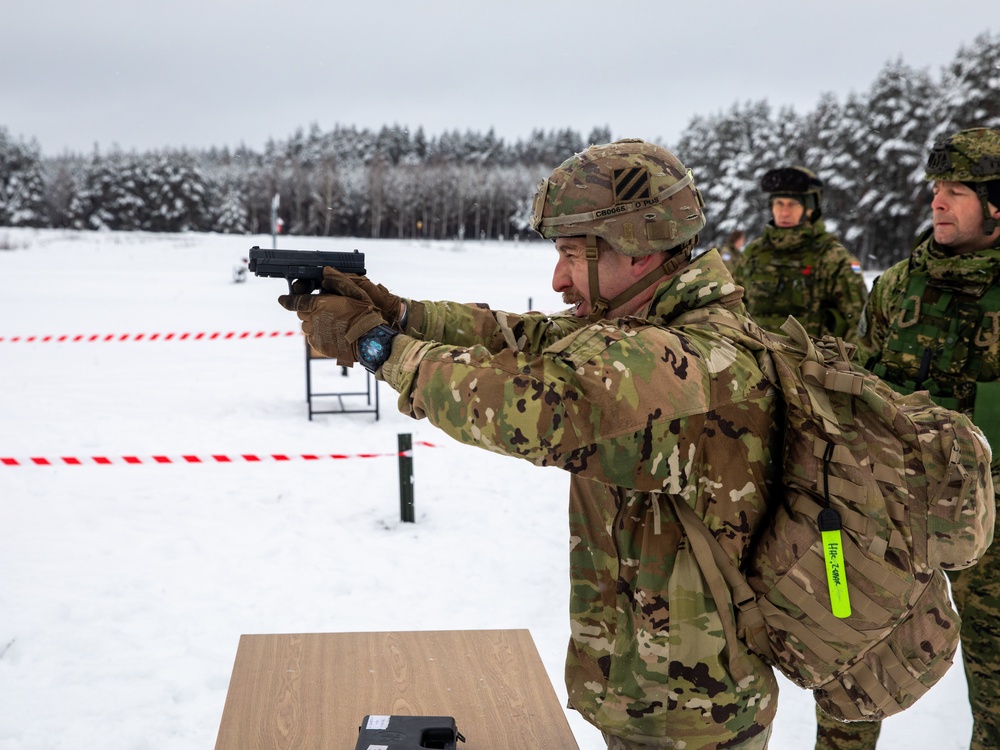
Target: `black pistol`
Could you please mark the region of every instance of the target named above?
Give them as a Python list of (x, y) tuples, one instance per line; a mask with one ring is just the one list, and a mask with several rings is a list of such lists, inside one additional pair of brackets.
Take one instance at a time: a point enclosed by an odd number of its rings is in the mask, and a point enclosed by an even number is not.
[(280, 249), (266, 250), (254, 245), (249, 251), (248, 270), (260, 277), (276, 277), (286, 279), (291, 294), (293, 281), (301, 282), (296, 288), (295, 293), (310, 293), (320, 289), (323, 277), (323, 267), (330, 266), (344, 273), (359, 275), (366, 275), (365, 255), (357, 250), (349, 252), (284, 250)]

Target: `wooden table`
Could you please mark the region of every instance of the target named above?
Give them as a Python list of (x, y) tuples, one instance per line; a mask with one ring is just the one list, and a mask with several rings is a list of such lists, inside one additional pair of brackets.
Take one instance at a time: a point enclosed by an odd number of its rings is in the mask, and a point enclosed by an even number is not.
[(453, 716), (466, 742), (457, 744), (461, 750), (579, 750), (528, 630), (494, 630), (486, 631), (448, 631), (254, 635), (241, 635), (215, 750), (355, 750), (359, 725), (365, 715)]

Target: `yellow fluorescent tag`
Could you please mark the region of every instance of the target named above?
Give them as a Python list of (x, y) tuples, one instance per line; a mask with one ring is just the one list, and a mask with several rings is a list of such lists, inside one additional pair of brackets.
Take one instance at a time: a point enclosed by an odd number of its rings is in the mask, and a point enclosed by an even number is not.
[(840, 518), (836, 510), (827, 508), (819, 514), (819, 522), (832, 614), (841, 619), (849, 617), (852, 613), (844, 560)]

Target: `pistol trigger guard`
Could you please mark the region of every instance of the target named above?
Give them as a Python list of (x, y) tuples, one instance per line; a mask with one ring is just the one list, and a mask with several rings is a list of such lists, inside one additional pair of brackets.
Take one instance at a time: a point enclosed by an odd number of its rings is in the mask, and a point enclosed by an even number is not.
[(295, 279), (289, 278), (287, 280), (290, 295), (312, 294), (321, 288), (321, 282), (319, 283), (313, 279)]

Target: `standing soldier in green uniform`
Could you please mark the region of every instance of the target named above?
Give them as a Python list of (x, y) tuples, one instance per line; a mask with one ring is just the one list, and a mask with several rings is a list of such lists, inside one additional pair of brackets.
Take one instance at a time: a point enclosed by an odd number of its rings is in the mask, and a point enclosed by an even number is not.
[(822, 182), (810, 171), (802, 167), (794, 166), (769, 170), (761, 179), (761, 191), (769, 195), (769, 206), (772, 218), (766, 226), (762, 236), (749, 244), (740, 256), (733, 274), (736, 281), (745, 288), (744, 300), (750, 314), (761, 327), (776, 332), (790, 314), (795, 316), (811, 336), (831, 335), (852, 340), (867, 296), (867, 291), (858, 259), (847, 250), (835, 236), (827, 231), (821, 217)]
[(738, 229), (730, 232), (726, 240), (718, 250), (723, 262), (732, 274), (735, 269), (745, 244), (746, 236), (744, 230)]
[[(823, 182), (805, 167), (782, 167), (765, 173), (760, 182), (761, 191), (767, 194), (771, 217), (762, 236), (750, 243), (739, 257), (732, 276), (744, 287), (744, 300), (752, 317), (762, 327), (776, 332), (790, 315), (794, 315), (812, 336), (837, 336), (853, 342), (868, 293), (858, 260), (827, 230), (822, 218)], [(830, 745), (826, 735), (839, 732), (845, 726), (817, 707), (816, 718), (819, 725), (817, 750), (854, 750), (867, 745)], [(853, 724), (852, 741), (874, 745), (881, 727), (876, 721)]]
[[(867, 367), (903, 393), (927, 389), (937, 403), (968, 414), (983, 431), (994, 450), (993, 476), (995, 487), (1000, 485), (1000, 238), (1000, 130), (979, 128), (959, 132), (932, 147), (925, 174), (933, 182), (932, 229), (919, 238), (910, 258), (891, 267), (876, 280), (859, 327), (859, 342)], [(1000, 747), (1000, 545), (995, 543), (974, 567), (950, 573), (954, 600), (962, 618), (961, 645), (974, 723), (970, 750), (995, 750)], [(841, 724), (821, 714), (816, 750), (875, 750), (879, 723)]]
[(692, 175), (671, 152), (643, 141), (626, 140), (590, 148), (566, 161), (538, 188), (532, 226), (556, 248), (552, 286), (573, 309), (561, 315), (509, 314), (474, 305), (402, 299), (362, 277), (348, 277), (327, 268), (323, 294), (282, 296), (281, 305), (298, 313), (311, 345), (343, 363), (358, 361), (399, 392), (399, 410), (415, 418), (425, 418), (461, 442), (570, 472), (570, 638), (565, 675), (570, 704), (602, 732), (612, 749), (665, 748), (756, 750), (766, 748), (778, 699), (773, 671), (726, 631), (671, 503), (687, 503), (708, 526), (734, 561), (742, 561), (764, 516), (780, 462), (781, 435), (775, 395), (742, 333), (710, 323), (682, 323), (689, 312), (721, 308), (746, 321), (741, 293), (715, 252), (691, 259), (706, 218)]

